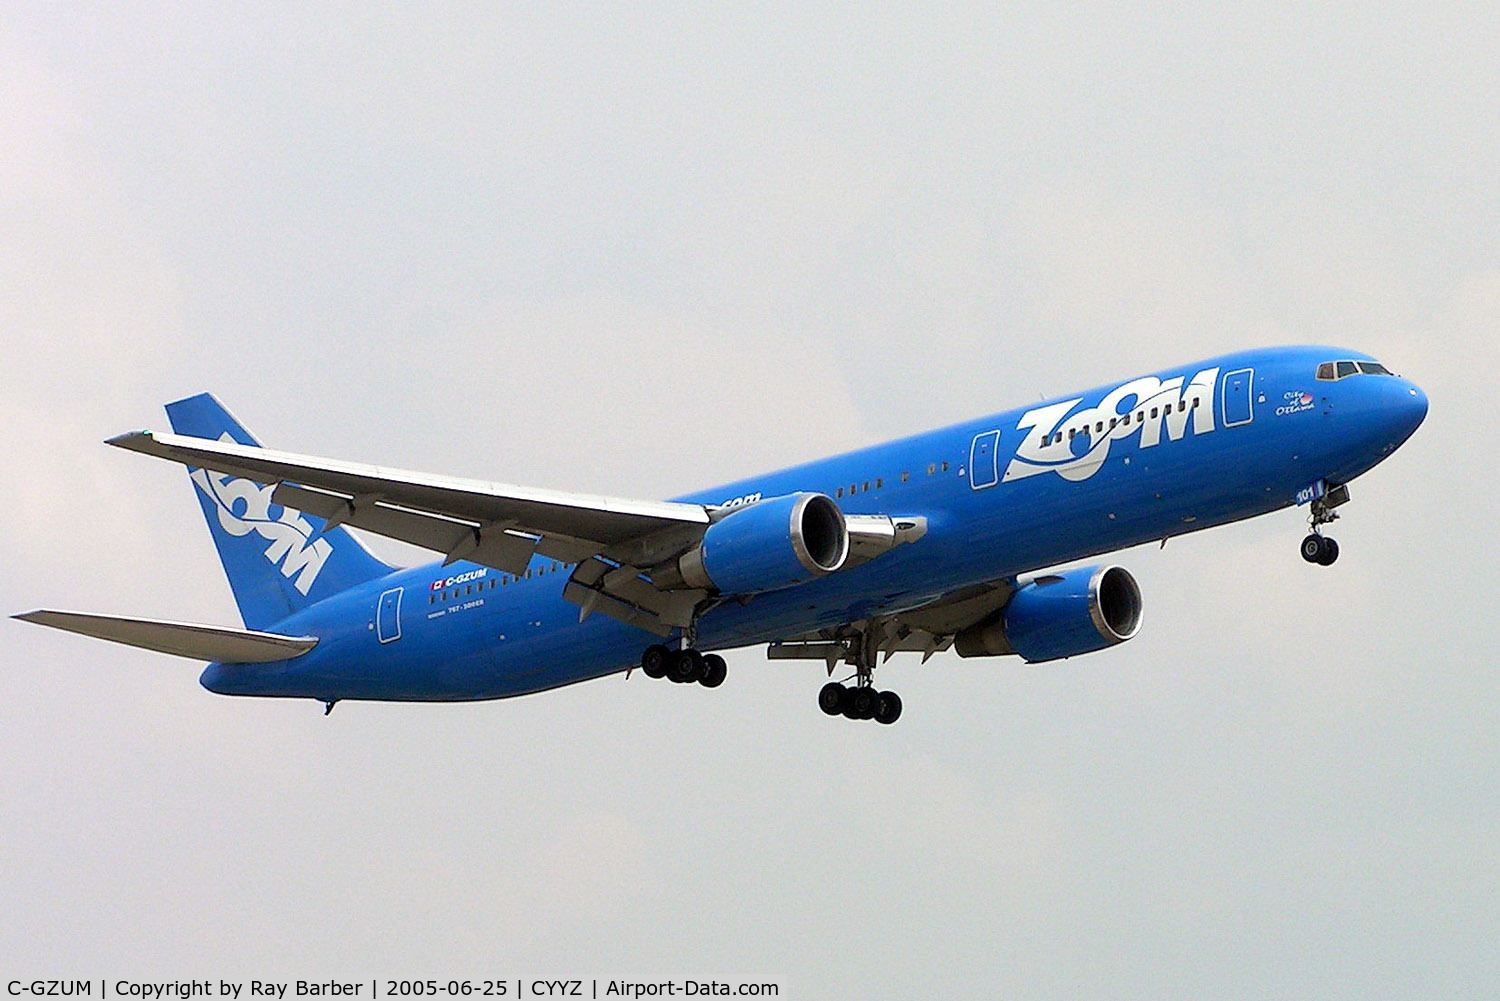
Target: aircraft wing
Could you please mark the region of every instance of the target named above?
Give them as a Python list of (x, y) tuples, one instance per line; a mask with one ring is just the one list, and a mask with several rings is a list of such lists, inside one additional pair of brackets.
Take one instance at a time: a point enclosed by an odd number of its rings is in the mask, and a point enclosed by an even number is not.
[(676, 536), (699, 538), (710, 521), (707, 509), (699, 505), (574, 494), (348, 462), (172, 434), (135, 431), (108, 440), (111, 445), (267, 484), (279, 484), (271, 499), (278, 504), (315, 514), (333, 524), (347, 524), (446, 554), (449, 562), (464, 558), (516, 574), (522, 574), (534, 552), (567, 562), (578, 562), (607, 552), (625, 561), (649, 556), (652, 549), (682, 547)]
[(318, 638), (310, 636), (300, 637), (215, 626), (98, 614), (50, 610), (36, 610), (13, 618), (140, 648), (198, 660), (237, 663), (262, 663), (286, 660), (302, 655), (318, 644)]
[[(329, 527), (345, 524), (443, 553), (448, 563), (463, 559), (521, 575), (535, 553), (576, 566), (564, 590), (564, 598), (580, 606), (580, 620), (596, 611), (663, 636), (690, 623), (709, 591), (684, 583), (666, 584), (651, 578), (649, 568), (665, 566), (700, 543), (710, 524), (724, 512), (701, 505), (574, 494), (315, 457), (183, 435), (135, 431), (109, 439), (108, 444), (262, 484), (274, 484), (272, 502), (323, 518)], [(925, 517), (847, 516), (851, 567), (926, 533)]]
[(273, 502), (323, 518), (329, 526), (346, 524), (444, 554), (448, 563), (463, 559), (521, 575), (535, 554), (578, 565), (563, 594), (581, 607), (581, 619), (595, 610), (660, 635), (690, 623), (696, 606), (708, 592), (690, 588), (662, 589), (647, 581), (639, 568), (660, 564), (699, 543), (712, 518), (702, 505), (575, 494), (328, 459), (182, 435), (136, 431), (108, 439), (108, 444), (263, 484), (275, 484)]

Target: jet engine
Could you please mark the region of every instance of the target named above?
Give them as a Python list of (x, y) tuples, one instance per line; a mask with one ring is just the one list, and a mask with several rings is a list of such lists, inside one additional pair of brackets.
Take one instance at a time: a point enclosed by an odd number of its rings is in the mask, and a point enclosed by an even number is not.
[(818, 493), (799, 493), (762, 500), (736, 509), (708, 527), (700, 544), (668, 567), (652, 572), (658, 586), (704, 588), (728, 594), (755, 594), (802, 583), (838, 571), (847, 563), (850, 551), (850, 533), (842, 511), (828, 496)]
[(1143, 606), (1140, 590), (1133, 576), (1119, 566), (1081, 568), (1037, 578), (1020, 587), (998, 614), (956, 634), (955, 649), (963, 657), (990, 656), (1015, 653), (1032, 664), (1094, 652), (1132, 638), (1140, 628)]

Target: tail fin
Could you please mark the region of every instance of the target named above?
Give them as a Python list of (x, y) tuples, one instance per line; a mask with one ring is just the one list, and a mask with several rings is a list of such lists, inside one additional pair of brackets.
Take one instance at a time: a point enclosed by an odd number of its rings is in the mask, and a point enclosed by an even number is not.
[[(201, 468), (188, 469), (246, 628), (260, 630), (310, 605), (349, 588), (390, 573), (394, 569), (375, 557), (341, 526), (327, 530), (323, 519), (271, 503), (272, 486)], [(259, 442), (211, 395), (206, 393), (168, 404), (166, 410), (175, 433), (259, 447)]]

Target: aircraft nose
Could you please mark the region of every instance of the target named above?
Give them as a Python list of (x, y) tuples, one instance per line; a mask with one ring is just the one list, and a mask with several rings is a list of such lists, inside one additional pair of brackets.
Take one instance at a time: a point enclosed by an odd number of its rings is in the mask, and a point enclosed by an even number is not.
[(1410, 381), (1404, 380), (1404, 396), (1399, 409), (1405, 426), (1402, 440), (1415, 431), (1423, 422), (1428, 412), (1428, 398), (1420, 388)]
[(1379, 418), (1375, 426), (1379, 426), (1383, 453), (1388, 454), (1407, 440), (1423, 422), (1428, 412), (1428, 399), (1425, 393), (1413, 383), (1403, 378), (1383, 379), (1381, 386), (1382, 390), (1376, 403), (1378, 408)]

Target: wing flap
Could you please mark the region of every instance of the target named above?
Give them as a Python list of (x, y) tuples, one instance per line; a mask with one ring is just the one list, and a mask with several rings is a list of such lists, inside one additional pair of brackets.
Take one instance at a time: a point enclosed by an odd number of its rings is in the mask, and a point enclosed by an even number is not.
[(305, 654), (318, 644), (318, 638), (309, 636), (298, 637), (199, 624), (52, 610), (36, 610), (13, 618), (122, 644), (197, 660), (236, 663), (263, 663), (290, 659)]
[(470, 521), (410, 510), (369, 497), (345, 497), (338, 494), (282, 483), (271, 494), (275, 503), (312, 513), (338, 524), (345, 524), (445, 554), (449, 562), (466, 559), (518, 575), (524, 571), (537, 545), (537, 538), (507, 531), (501, 526), (486, 526)]

